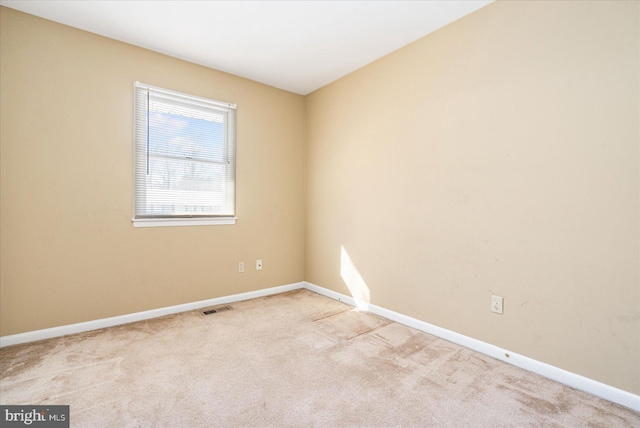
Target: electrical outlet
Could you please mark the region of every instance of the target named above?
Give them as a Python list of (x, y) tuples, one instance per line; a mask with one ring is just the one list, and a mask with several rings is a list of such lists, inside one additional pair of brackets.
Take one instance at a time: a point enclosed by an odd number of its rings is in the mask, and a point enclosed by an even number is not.
[(262, 270), (262, 260), (256, 260), (256, 270)]
[(503, 305), (504, 301), (503, 297), (492, 295), (491, 298), (491, 312), (499, 314), (503, 314)]
[(238, 267), (238, 271), (239, 273), (243, 273), (245, 270), (245, 263), (243, 262), (239, 262)]

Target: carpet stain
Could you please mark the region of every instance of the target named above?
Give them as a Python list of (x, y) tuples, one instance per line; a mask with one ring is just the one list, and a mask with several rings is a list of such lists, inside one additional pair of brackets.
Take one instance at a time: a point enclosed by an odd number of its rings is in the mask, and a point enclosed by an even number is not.
[(61, 339), (50, 339), (37, 342), (30, 344), (25, 344), (2, 348), (0, 355), (0, 379), (5, 379), (15, 375), (19, 375), (24, 372), (39, 366), (47, 354), (51, 352), (60, 345)]

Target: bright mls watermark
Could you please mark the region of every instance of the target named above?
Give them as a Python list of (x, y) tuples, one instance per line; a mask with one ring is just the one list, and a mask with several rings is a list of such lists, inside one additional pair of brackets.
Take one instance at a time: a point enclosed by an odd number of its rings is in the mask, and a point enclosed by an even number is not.
[(41, 428), (70, 428), (69, 418), (70, 414), (70, 405), (52, 405), (48, 406), (34, 405), (0, 405), (0, 426), (5, 427), (23, 427), (27, 426)]

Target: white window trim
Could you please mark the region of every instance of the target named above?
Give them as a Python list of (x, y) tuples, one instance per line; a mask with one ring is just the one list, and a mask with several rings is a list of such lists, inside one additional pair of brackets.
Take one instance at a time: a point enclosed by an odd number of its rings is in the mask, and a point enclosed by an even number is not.
[[(131, 220), (134, 227), (162, 227), (185, 226), (224, 225), (234, 225), (238, 217), (234, 216), (204, 217), (178, 217), (136, 218), (135, 213)], [(149, 85), (136, 81), (134, 84), (134, 106), (133, 129), (134, 133), (133, 137), (134, 141), (133, 147), (134, 151), (134, 163), (135, 165), (136, 147), (136, 125), (135, 88), (141, 87), (151, 89), (157, 92), (163, 92), (171, 95), (176, 94), (193, 102), (195, 107), (202, 103), (209, 105), (217, 105), (236, 110), (237, 104), (228, 103), (177, 92)], [(133, 202), (135, 208), (135, 172), (134, 170), (134, 189)]]
[(132, 218), (132, 220), (134, 227), (159, 227), (182, 226), (216, 225), (232, 225), (236, 223), (237, 217), (221, 217), (217, 218), (213, 217), (204, 217), (202, 218), (139, 218), (141, 219)]

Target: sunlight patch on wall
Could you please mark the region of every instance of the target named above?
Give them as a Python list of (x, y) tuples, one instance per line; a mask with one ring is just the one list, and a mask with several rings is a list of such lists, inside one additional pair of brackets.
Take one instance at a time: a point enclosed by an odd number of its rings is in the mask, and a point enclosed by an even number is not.
[(345, 246), (341, 246), (341, 276), (355, 301), (357, 308), (361, 310), (368, 310), (370, 299), (370, 291), (368, 287), (344, 247)]

